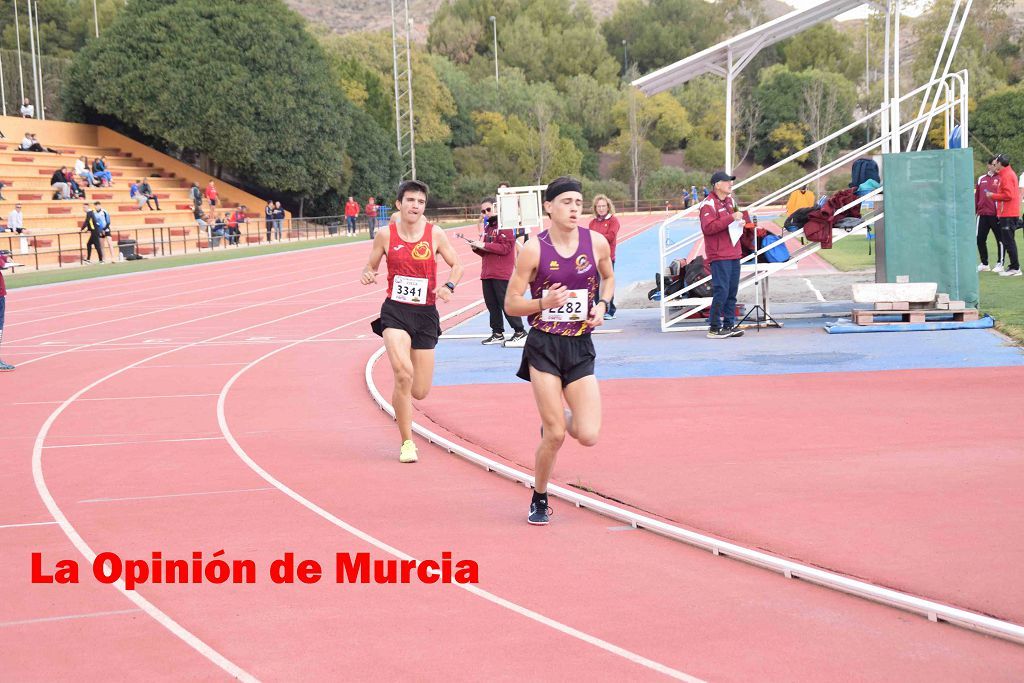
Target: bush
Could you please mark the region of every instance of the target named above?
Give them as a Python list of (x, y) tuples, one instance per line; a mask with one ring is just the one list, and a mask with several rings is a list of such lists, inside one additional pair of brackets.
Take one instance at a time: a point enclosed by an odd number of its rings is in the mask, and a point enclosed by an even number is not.
[(631, 197), (631, 193), (629, 187), (623, 182), (616, 180), (593, 180), (585, 177), (582, 181), (584, 200), (585, 206), (589, 209), (589, 205), (593, 198), (598, 194), (603, 194), (607, 196), (616, 204), (618, 209), (622, 210)]
[(642, 198), (651, 200), (656, 199), (665, 199), (672, 200), (674, 204), (679, 200), (683, 192), (688, 191), (691, 186), (700, 187), (707, 184), (709, 179), (706, 173), (698, 171), (688, 171), (675, 167), (666, 166), (655, 171), (647, 180), (641, 191)]
[(719, 168), (723, 165), (724, 157), (724, 141), (696, 138), (689, 141), (685, 153), (686, 162), (689, 167), (709, 172)]

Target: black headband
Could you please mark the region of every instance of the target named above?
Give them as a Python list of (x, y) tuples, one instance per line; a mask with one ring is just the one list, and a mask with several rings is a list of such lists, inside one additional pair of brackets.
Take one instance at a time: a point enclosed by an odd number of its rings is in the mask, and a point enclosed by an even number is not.
[(582, 193), (582, 187), (579, 181), (572, 179), (563, 179), (548, 185), (545, 192), (545, 201), (551, 202), (558, 196), (563, 193), (572, 191)]

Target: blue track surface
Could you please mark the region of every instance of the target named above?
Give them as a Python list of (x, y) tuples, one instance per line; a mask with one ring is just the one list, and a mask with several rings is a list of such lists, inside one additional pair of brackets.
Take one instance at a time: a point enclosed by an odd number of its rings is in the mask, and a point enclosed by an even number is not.
[[(788, 321), (783, 329), (749, 330), (743, 338), (711, 341), (698, 332), (660, 333), (657, 309), (621, 310), (616, 320), (608, 322), (605, 329), (620, 329), (621, 333), (595, 335), (598, 376), (603, 379), (634, 379), (900, 370), (909, 369), (1014, 366), (1024, 365), (1024, 352), (988, 330), (964, 330), (871, 335), (828, 335), (820, 319)], [(480, 338), (442, 341), (437, 348), (435, 384), (439, 386), (484, 383), (513, 383), (522, 381), (514, 377), (522, 350), (480, 345)], [(452, 332), (484, 335), (489, 333), (486, 316), (481, 314)]]
[[(620, 310), (616, 320), (607, 322), (603, 328), (620, 332), (595, 335), (598, 376), (603, 379), (635, 379), (900, 370), (909, 369), (1017, 366), (1024, 365), (1024, 352), (987, 329), (912, 332), (901, 334), (826, 334), (822, 319), (787, 321), (783, 329), (749, 330), (741, 339), (709, 340), (700, 332), (661, 333), (659, 323), (659, 309)], [(521, 383), (514, 375), (519, 366), (522, 350), (480, 345), (482, 338), (490, 334), (487, 313), (482, 313), (452, 331), (456, 334), (477, 334), (480, 338), (444, 340), (437, 346), (435, 384), (439, 386), (486, 383)], [(659, 233), (658, 224), (620, 244), (617, 254), (616, 277), (621, 286), (652, 278), (657, 267)], [(674, 223), (669, 238), (675, 242), (698, 231), (697, 221), (689, 220)]]

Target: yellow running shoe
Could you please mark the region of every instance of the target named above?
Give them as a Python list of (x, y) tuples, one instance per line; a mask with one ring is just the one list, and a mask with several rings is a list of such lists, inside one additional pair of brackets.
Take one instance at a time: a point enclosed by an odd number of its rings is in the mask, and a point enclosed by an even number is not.
[(416, 446), (412, 440), (405, 440), (401, 447), (399, 459), (401, 463), (416, 463), (418, 458)]

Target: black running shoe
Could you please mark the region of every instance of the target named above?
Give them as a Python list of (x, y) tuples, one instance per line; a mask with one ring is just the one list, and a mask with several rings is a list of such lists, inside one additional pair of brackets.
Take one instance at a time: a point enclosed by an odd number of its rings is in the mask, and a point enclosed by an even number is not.
[(481, 343), (485, 345), (502, 344), (505, 340), (503, 334), (497, 333), (492, 333), (492, 335), (486, 339), (484, 339)]
[(724, 336), (731, 337), (739, 337), (744, 335), (744, 331), (737, 326), (733, 326), (728, 328), (723, 329)]
[(726, 339), (729, 335), (728, 330), (724, 329), (710, 329), (707, 334), (706, 337), (710, 339)]
[(528, 522), (533, 525), (544, 525), (548, 524), (552, 511), (548, 506), (547, 496), (542, 498), (536, 498), (531, 502), (530, 511), (528, 518)]

